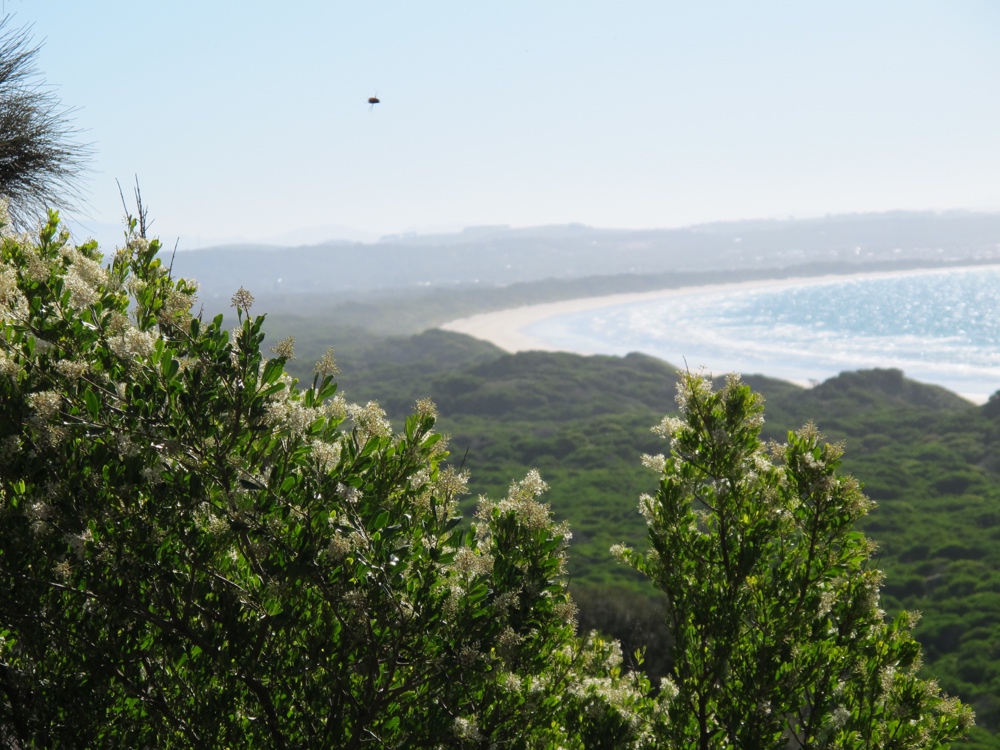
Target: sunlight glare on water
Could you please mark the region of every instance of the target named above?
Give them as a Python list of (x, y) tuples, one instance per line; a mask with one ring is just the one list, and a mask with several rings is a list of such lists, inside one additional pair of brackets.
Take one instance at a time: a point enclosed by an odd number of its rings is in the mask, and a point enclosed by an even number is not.
[(979, 267), (802, 281), (796, 284), (764, 288), (747, 286), (701, 292), (692, 289), (666, 299), (627, 304), (553, 317), (532, 325), (526, 332), (542, 341), (583, 352), (619, 355), (638, 350), (693, 369), (704, 366), (714, 373), (734, 371), (763, 374), (804, 383), (820, 381), (846, 370), (895, 367), (912, 379), (940, 385), (980, 403), (1000, 386), (1000, 266)]

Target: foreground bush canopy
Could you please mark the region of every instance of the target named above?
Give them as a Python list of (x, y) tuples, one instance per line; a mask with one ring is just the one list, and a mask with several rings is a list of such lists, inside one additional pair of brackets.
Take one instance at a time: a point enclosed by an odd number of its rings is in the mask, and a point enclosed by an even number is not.
[(649, 553), (614, 550), (667, 594), (675, 667), (655, 691), (641, 673), (623, 673), (618, 645), (592, 634), (578, 639), (563, 570), (569, 535), (538, 499), (546, 485), (532, 471), (500, 500), (483, 499), (471, 524), (455, 513), (466, 476), (442, 464), (448, 454), (429, 402), (420, 402), (397, 434), (377, 404), (351, 405), (337, 391), (332, 354), (317, 364), (313, 381), (302, 388), (284, 372), (294, 354), (291, 340), (263, 352), (262, 324), (245, 289), (234, 294), (235, 328), (191, 314), (195, 284), (171, 276), (132, 219), (124, 244), (105, 267), (95, 243), (72, 246), (54, 214), (37, 237), (4, 233), (0, 268), (0, 743), (15, 747), (744, 747), (937, 747), (962, 734), (971, 720), (968, 710), (916, 676), (920, 655), (905, 614), (889, 623), (878, 608), (879, 574), (867, 563), (872, 547), (852, 527), (867, 507), (855, 481), (835, 475), (839, 454), (808, 429), (767, 450), (759, 441), (760, 401), (735, 379), (717, 393), (701, 377), (686, 377), (679, 398), (684, 420), (665, 420), (659, 431), (671, 441), (671, 455), (645, 458), (663, 477), (657, 497), (642, 498), (652, 547)]

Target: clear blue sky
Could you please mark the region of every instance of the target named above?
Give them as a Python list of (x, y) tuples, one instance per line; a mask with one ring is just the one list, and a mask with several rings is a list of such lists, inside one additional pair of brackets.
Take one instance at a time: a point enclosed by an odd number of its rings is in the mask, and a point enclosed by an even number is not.
[[(44, 41), (38, 65), (96, 150), (87, 185), (91, 225), (117, 222), (122, 212), (115, 182), (137, 174), (160, 236), (188, 248), (218, 238), (266, 239), (309, 227), (336, 225), (375, 234), (486, 224), (531, 225), (576, 222), (605, 227), (664, 227), (716, 220), (900, 209), (1000, 209), (1000, 3), (995, 0), (788, 2), (547, 1), (519, 2), (232, 2), (173, 3), (61, 0), (4, 0), (14, 26), (32, 24), (35, 41)], [(369, 112), (367, 97), (377, 94), (383, 102)]]

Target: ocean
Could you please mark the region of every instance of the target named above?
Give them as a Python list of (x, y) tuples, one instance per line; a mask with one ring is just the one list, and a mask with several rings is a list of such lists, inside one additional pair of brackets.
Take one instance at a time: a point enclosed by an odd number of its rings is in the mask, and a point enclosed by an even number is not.
[(703, 367), (712, 374), (734, 371), (768, 375), (809, 386), (845, 371), (873, 368), (898, 368), (914, 380), (940, 385), (980, 404), (1000, 388), (1000, 266), (975, 267), (822, 278), (686, 289), (663, 299), (625, 304), (554, 316), (528, 326), (524, 332), (553, 346), (585, 353), (623, 355), (637, 350), (693, 370)]

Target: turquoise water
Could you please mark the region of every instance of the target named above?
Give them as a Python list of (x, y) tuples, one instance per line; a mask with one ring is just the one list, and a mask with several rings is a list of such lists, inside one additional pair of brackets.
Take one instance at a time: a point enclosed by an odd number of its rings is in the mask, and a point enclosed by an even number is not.
[(823, 380), (844, 371), (880, 367), (898, 367), (913, 379), (941, 385), (980, 403), (1000, 387), (1000, 266), (817, 280), (767, 288), (739, 287), (688, 290), (668, 298), (556, 316), (531, 325), (525, 332), (552, 345), (581, 352), (615, 354), (641, 351), (693, 369), (703, 366), (715, 373), (734, 371), (764, 374), (804, 383)]

